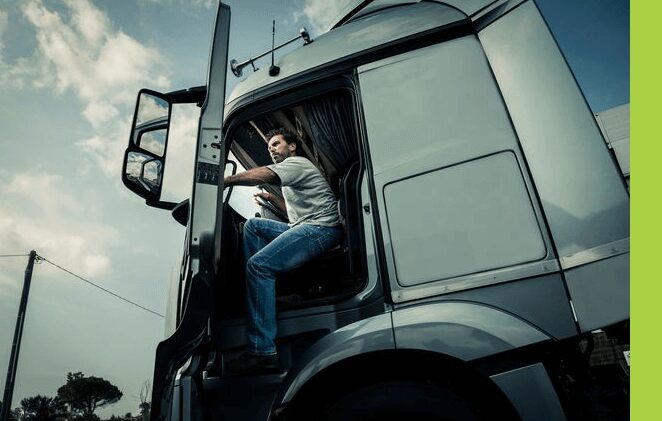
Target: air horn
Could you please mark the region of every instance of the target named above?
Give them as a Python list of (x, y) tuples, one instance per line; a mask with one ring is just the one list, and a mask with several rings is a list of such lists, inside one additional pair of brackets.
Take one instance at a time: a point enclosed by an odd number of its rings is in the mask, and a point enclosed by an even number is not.
[(301, 28), (299, 35), (275, 47), (273, 46), (273, 42), (275, 35), (275, 20), (274, 22), (272, 32), (272, 49), (269, 50), (255, 57), (252, 57), (240, 63), (233, 58), (230, 62), (230, 66), (233, 73), (236, 77), (241, 77), (242, 75), (243, 68), (250, 64), (255, 72), (260, 68), (256, 68), (254, 62), (258, 59), (272, 52), (272, 64), (269, 70), (269, 75), (274, 76), (279, 73), (279, 68), (273, 64), (273, 52), (278, 49), (287, 45), (301, 38), (304, 42), (303, 46), (312, 42), (309, 34), (306, 28)]

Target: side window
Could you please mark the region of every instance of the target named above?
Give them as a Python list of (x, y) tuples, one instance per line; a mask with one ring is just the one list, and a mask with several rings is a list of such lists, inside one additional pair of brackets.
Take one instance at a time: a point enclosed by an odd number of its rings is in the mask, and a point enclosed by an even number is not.
[(393, 290), (436, 282), (445, 287), (457, 281), (453, 288), (461, 288), (463, 279), (482, 272), (515, 266), (544, 259), (549, 253), (536, 213), (536, 207), (528, 189), (519, 143), (479, 42), (473, 35), (402, 54), (359, 68), (359, 78), (382, 231), (384, 235), (390, 282)]
[[(247, 219), (253, 217), (259, 208), (253, 200), (253, 193), (258, 190), (256, 187), (234, 186), (232, 194), (230, 198), (229, 205), (238, 213), (243, 217)], [(241, 163), (231, 151), (228, 156), (228, 159), (236, 163), (237, 167), (236, 173), (244, 172), (246, 170)], [(232, 166), (227, 164), (225, 171), (225, 175), (229, 175), (232, 174)], [(228, 189), (225, 189), (223, 198), (225, 201), (225, 197), (228, 193)]]

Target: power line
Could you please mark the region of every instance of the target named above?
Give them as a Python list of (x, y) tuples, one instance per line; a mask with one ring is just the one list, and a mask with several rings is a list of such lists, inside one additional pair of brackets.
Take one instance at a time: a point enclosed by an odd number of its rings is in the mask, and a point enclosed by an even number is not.
[(126, 302), (142, 309), (160, 317), (164, 319), (163, 315), (134, 302), (100, 286), (74, 273), (56, 264), (41, 256), (37, 256), (37, 258), (44, 261), (75, 277), (93, 286)]

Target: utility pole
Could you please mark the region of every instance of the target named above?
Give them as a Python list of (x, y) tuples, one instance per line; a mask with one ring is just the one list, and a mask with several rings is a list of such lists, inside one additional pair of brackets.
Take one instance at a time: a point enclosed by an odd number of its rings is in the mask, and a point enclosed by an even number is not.
[(13, 396), (14, 384), (18, 362), (21, 341), (29, 292), (34, 264), (37, 257), (36, 251), (32, 250), (29, 255), (28, 263), (25, 272), (23, 289), (17, 317), (14, 338), (12, 346), (10, 359), (5, 383), (5, 387), (2, 404), (2, 409), (0, 421), (9, 421), (9, 416), (11, 409), (12, 398)]

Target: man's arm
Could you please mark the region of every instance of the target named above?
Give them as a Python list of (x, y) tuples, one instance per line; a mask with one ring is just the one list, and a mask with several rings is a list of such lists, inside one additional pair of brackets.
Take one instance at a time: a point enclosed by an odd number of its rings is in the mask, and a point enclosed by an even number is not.
[(257, 167), (238, 174), (227, 176), (224, 177), (224, 187), (228, 187), (233, 185), (248, 186), (254, 186), (262, 184), (269, 184), (280, 185), (280, 180), (276, 173), (266, 167)]

